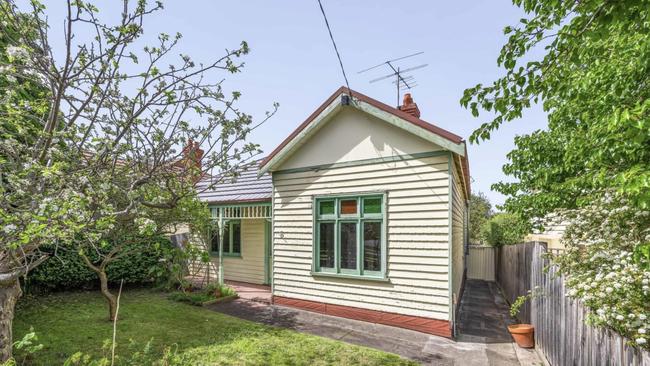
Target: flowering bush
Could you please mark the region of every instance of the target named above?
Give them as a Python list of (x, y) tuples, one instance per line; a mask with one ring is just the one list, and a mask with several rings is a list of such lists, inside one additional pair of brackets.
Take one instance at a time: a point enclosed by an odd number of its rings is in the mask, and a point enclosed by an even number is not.
[(569, 223), (564, 238), (567, 251), (555, 258), (566, 279), (565, 283), (568, 288), (567, 296), (581, 300), (592, 311), (587, 318), (591, 324), (612, 329), (629, 339), (631, 344), (650, 349), (650, 281), (650, 212), (631, 207), (626, 199), (609, 193), (594, 197), (591, 203), (578, 209), (561, 212), (556, 219)]

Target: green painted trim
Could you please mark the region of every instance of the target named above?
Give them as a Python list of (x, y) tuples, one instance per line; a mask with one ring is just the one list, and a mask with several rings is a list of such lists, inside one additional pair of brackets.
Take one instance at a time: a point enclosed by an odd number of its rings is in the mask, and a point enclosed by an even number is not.
[[(372, 192), (370, 193), (359, 193), (351, 195), (326, 195), (313, 197), (312, 204), (312, 214), (313, 218), (312, 235), (313, 240), (312, 247), (312, 273), (323, 274), (334, 276), (361, 278), (386, 278), (387, 270), (387, 197), (386, 192)], [(364, 253), (363, 238), (363, 226), (364, 222), (381, 222), (381, 271), (366, 271), (370, 274), (364, 273), (363, 264)], [(341, 251), (340, 228), (341, 223), (354, 223), (356, 227), (357, 252), (356, 256), (357, 264), (354, 270), (340, 268), (340, 255)], [(319, 223), (334, 223), (334, 268), (320, 268), (320, 253), (318, 249), (320, 242), (320, 228)], [(363, 201), (368, 198), (381, 198), (381, 213), (369, 214), (363, 214)], [(357, 214), (353, 216), (340, 215), (340, 202), (346, 199), (355, 199), (357, 203)], [(335, 209), (333, 215), (326, 215), (322, 217), (319, 214), (319, 202), (333, 200)]]
[(448, 155), (450, 151), (442, 150), (437, 150), (435, 151), (423, 152), (419, 153), (398, 155), (388, 157), (384, 157), (365, 159), (346, 162), (316, 165), (312, 166), (297, 168), (274, 171), (274, 174), (286, 174), (303, 172), (350, 167), (375, 164), (380, 163), (387, 163), (399, 161), (411, 160), (430, 157)]
[(325, 277), (332, 278), (349, 279), (365, 281), (386, 282), (391, 282), (387, 276), (377, 277), (379, 276), (361, 275), (357, 275), (340, 273), (322, 272), (316, 272), (312, 271), (311, 274), (314, 277)]
[(448, 270), (449, 316), (452, 326), (452, 337), (456, 329), (453, 299), (453, 247), (453, 194), (454, 185), (453, 187), (453, 154), (450, 152), (448, 156), (448, 234), (449, 238), (448, 249)]
[[(224, 252), (223, 254), (224, 258), (230, 258), (243, 259), (243, 258), (241, 254), (232, 253), (228, 253)], [(212, 257), (218, 258), (218, 252), (211, 252), (210, 255)]]

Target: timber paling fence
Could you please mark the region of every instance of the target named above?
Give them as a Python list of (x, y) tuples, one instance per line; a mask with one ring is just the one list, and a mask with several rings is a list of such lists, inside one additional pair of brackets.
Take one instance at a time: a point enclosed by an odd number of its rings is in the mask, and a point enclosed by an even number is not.
[(588, 312), (579, 301), (573, 300), (565, 296), (566, 290), (563, 277), (559, 275), (557, 267), (551, 264), (544, 255), (547, 251), (545, 243), (532, 242), (504, 247), (499, 249), (497, 257), (497, 280), (507, 300), (511, 302), (518, 297), (539, 286), (538, 291), (542, 294), (527, 302), (527, 306), (520, 314), (520, 320), (532, 323), (535, 328), (535, 342), (538, 349), (552, 366), (575, 365), (599, 365), (650, 366), (650, 352), (629, 346), (624, 338), (613, 332), (602, 328), (590, 326), (584, 323)]

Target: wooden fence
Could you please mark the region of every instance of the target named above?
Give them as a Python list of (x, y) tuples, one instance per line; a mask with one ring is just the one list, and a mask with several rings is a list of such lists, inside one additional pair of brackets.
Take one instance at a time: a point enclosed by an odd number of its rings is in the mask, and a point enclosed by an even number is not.
[[(538, 242), (528, 242), (523, 244), (503, 246), (498, 249), (497, 256), (497, 281), (504, 292), (506, 299), (509, 303), (513, 303), (518, 296), (525, 295), (531, 288), (531, 279), (533, 260), (533, 251), (536, 246), (541, 246), (546, 248), (546, 244)], [(519, 318), (522, 322), (531, 323), (531, 306), (530, 302), (526, 302), (522, 307), (519, 314)]]
[(496, 277), (495, 270), (496, 260), (495, 256), (496, 252), (496, 248), (483, 246), (469, 246), (469, 254), (467, 257), (467, 278), (472, 279), (478, 279), (488, 281), (495, 281)]
[[(650, 366), (650, 353), (627, 345), (625, 340), (617, 334), (604, 329), (587, 326), (584, 321), (587, 311), (579, 302), (566, 297), (563, 277), (558, 274), (558, 269), (545, 258), (546, 247), (544, 243), (528, 243), (502, 248), (499, 254), (500, 264), (507, 263), (515, 257), (530, 258), (530, 262), (516, 264), (510, 269), (513, 271), (511, 276), (529, 273), (528, 288), (534, 288), (538, 285), (542, 296), (535, 297), (530, 303), (529, 311), (530, 321), (535, 327), (535, 340), (536, 346), (546, 358), (551, 365), (605, 365)], [(508, 277), (509, 268), (498, 267), (499, 276)], [(512, 288), (520, 289), (526, 287), (525, 284), (510, 281)], [(501, 285), (508, 300), (519, 295), (507, 293), (508, 287)]]

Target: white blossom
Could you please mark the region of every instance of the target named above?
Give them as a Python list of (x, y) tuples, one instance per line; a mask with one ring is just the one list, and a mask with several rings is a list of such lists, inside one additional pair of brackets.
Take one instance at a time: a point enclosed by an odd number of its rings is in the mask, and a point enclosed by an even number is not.
[(6, 50), (7, 55), (12, 58), (20, 59), (27, 58), (28, 54), (26, 50), (24, 48), (16, 46), (8, 46)]

